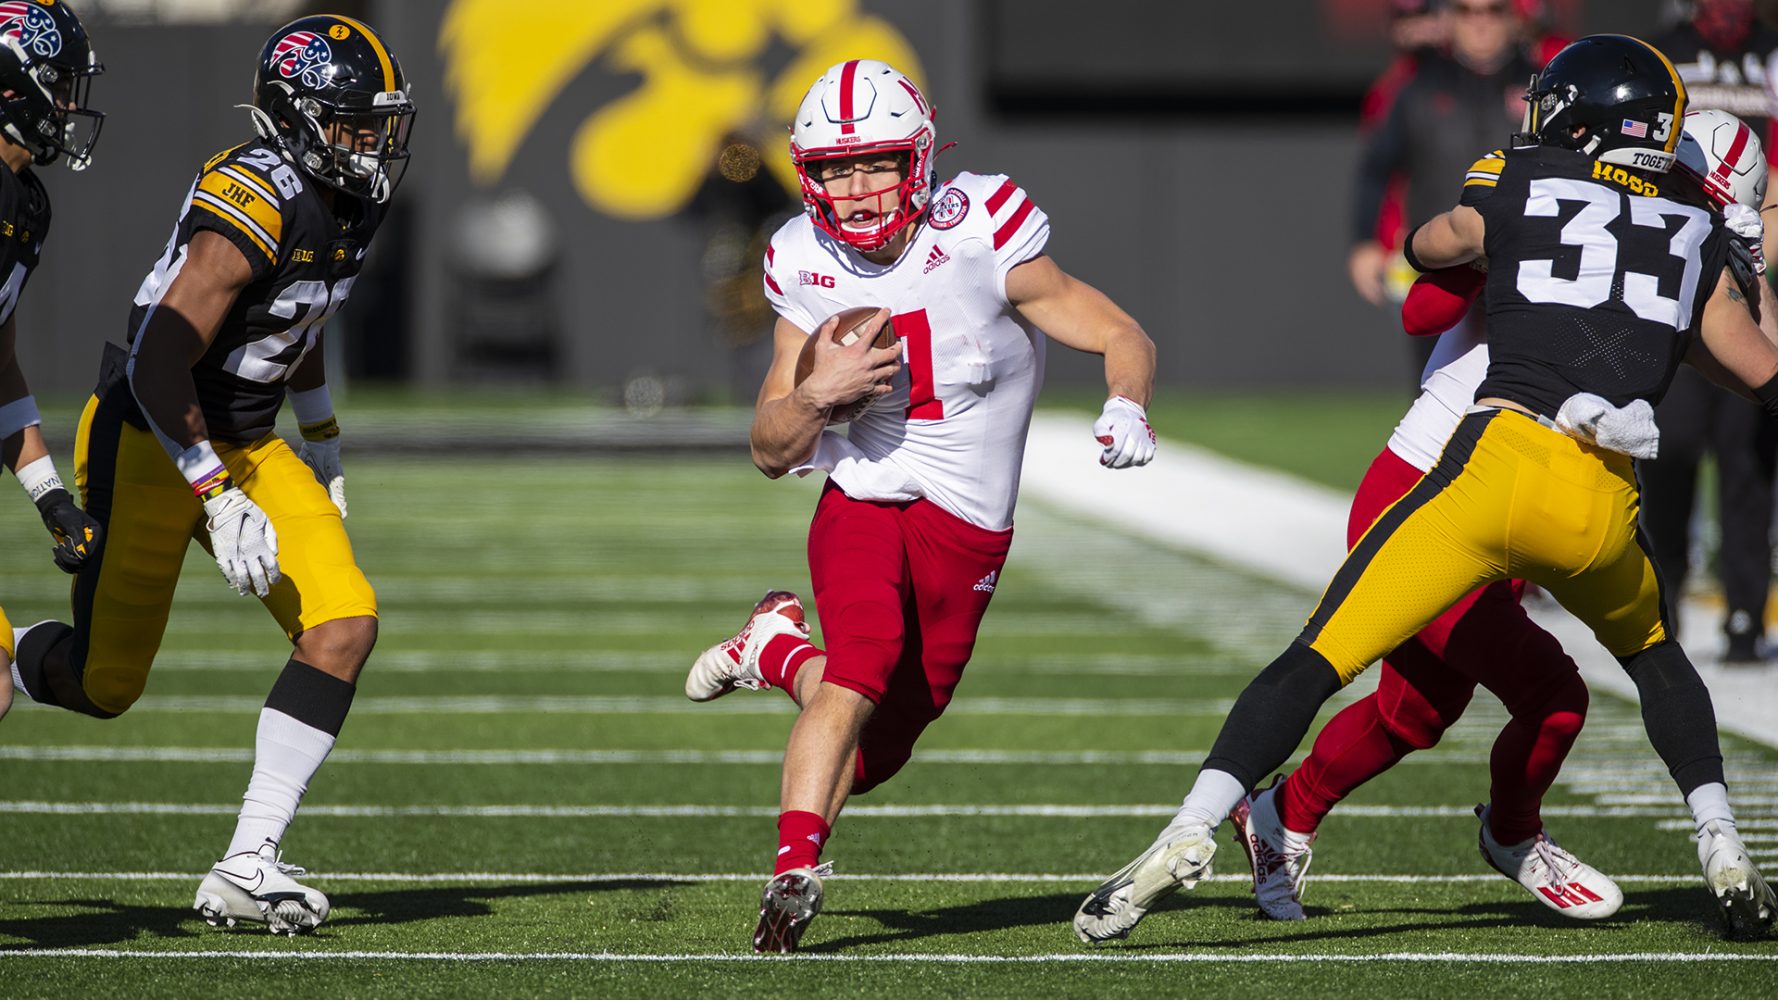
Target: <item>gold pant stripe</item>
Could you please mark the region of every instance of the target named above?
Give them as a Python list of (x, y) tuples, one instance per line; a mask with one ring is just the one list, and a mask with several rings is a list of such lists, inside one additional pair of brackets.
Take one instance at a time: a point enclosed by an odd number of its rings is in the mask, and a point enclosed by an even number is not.
[[(75, 588), (74, 655), (83, 665), (83, 688), (95, 706), (120, 714), (140, 695), (163, 634), (189, 543), (195, 539), (208, 550), (203, 508), (154, 436), (123, 421), (119, 386), (103, 401), (91, 399), (78, 426), (75, 481), (90, 512), (105, 525), (106, 538), (98, 561), (83, 570)], [(216, 450), (237, 485), (265, 512), (277, 536), (281, 579), (262, 602), (291, 639), (325, 621), (377, 614), (375, 594), (355, 561), (340, 515), (311, 471), (279, 437), (270, 435), (251, 445), (216, 444)], [(214, 586), (225, 587), (219, 573), (212, 572)]]
[(1542, 586), (1585, 623), (1612, 654), (1626, 657), (1667, 639), (1665, 605), (1658, 577), (1638, 531), (1639, 500), (1630, 458), (1581, 443), (1514, 411), (1485, 411), (1465, 417), (1431, 474), (1380, 517), (1349, 554), (1299, 638), (1328, 660), (1346, 683), (1477, 587), (1500, 579), (1523, 578)]

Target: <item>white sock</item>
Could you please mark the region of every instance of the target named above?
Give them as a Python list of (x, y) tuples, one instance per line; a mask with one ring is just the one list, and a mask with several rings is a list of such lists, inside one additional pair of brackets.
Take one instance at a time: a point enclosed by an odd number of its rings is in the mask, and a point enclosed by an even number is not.
[(254, 767), (236, 828), (225, 856), (257, 851), (269, 843), (275, 849), (292, 820), (309, 782), (336, 743), (334, 736), (305, 724), (280, 711), (268, 707), (261, 710), (257, 730)]
[(1708, 823), (1715, 822), (1730, 829), (1724, 832), (1734, 834), (1735, 821), (1727, 799), (1726, 786), (1719, 781), (1700, 786), (1686, 796), (1686, 802), (1692, 813), (1696, 829), (1702, 833)]
[(1191, 789), (1174, 817), (1162, 834), (1162, 838), (1167, 838), (1186, 827), (1196, 825), (1217, 826), (1248, 793), (1242, 782), (1229, 773), (1213, 769), (1205, 769), (1200, 771)]

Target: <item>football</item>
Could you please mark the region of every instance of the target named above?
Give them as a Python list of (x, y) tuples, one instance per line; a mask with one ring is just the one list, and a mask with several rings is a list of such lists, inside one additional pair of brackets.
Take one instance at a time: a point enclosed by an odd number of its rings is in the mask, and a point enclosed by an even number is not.
[[(839, 313), (831, 339), (840, 346), (850, 346), (869, 331), (873, 320), (882, 309), (867, 306), (848, 308)], [(878, 398), (872, 394), (849, 404), (835, 405), (829, 413), (828, 423), (833, 424), (849, 422), (866, 413)], [(813, 370), (816, 336), (810, 335), (798, 356), (795, 374), (795, 384), (800, 385)], [(878, 350), (896, 345), (896, 337), (891, 324), (886, 316), (876, 334), (874, 345)]]

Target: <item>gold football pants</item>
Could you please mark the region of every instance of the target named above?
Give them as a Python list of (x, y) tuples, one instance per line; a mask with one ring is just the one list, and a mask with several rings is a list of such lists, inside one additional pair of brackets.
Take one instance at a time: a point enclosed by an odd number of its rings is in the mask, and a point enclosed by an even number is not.
[(1537, 583), (1591, 628), (1602, 645), (1619, 658), (1633, 655), (1667, 639), (1666, 606), (1657, 574), (1638, 529), (1639, 496), (1631, 458), (1586, 444), (1513, 410), (1484, 410), (1467, 415), (1449, 440), (1437, 465), (1406, 495), (1385, 511), (1351, 550), (1298, 639), (1328, 660), (1346, 684), (1469, 592), (1494, 581), (1519, 577)]
[[(94, 705), (107, 712), (122, 713), (140, 696), (160, 643), (190, 541), (210, 549), (203, 507), (152, 432), (135, 427), (124, 419), (130, 389), (121, 383), (89, 401), (78, 426), (74, 476), (87, 513), (103, 524), (106, 538), (97, 559), (89, 559), (74, 583), (74, 661), (83, 667), (83, 690)], [(265, 512), (276, 534), (281, 579), (261, 601), (292, 641), (306, 629), (334, 619), (376, 615), (376, 596), (355, 560), (340, 514), (309, 468), (273, 433), (250, 445), (214, 444), (234, 483)], [(215, 586), (226, 586), (216, 573)]]

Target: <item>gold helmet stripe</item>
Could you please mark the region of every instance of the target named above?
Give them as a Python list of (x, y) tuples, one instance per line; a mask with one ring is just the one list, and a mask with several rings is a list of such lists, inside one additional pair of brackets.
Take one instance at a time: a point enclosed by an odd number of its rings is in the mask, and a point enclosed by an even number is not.
[(1679, 73), (1667, 56), (1654, 46), (1634, 36), (1626, 36), (1644, 46), (1659, 59), (1669, 74), (1676, 93), (1672, 127), (1664, 148), (1666, 152), (1675, 153), (1683, 127), (1685, 110), (1689, 99), (1686, 87)]
[(355, 28), (363, 34), (378, 57), (386, 82), (383, 88), (385, 92), (397, 90), (396, 76), (392, 59), (387, 49), (373, 30), (361, 22), (345, 16), (335, 15), (336, 19)]

